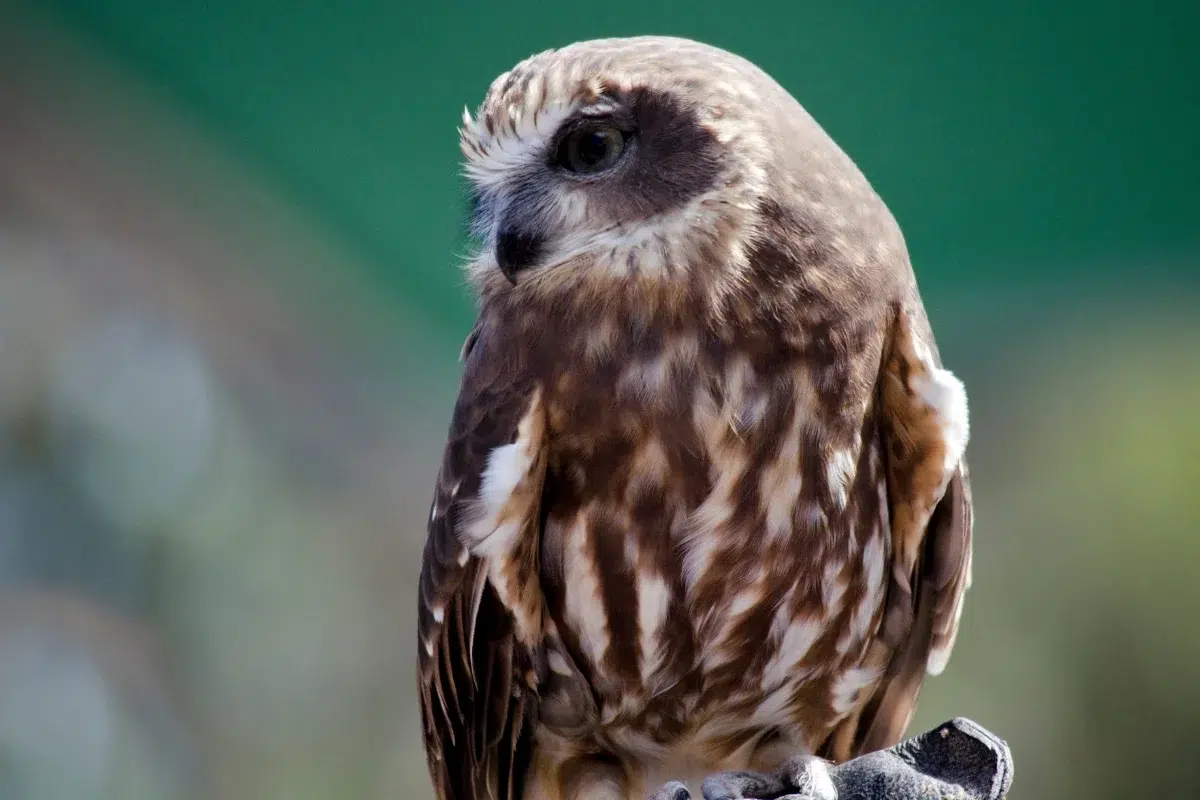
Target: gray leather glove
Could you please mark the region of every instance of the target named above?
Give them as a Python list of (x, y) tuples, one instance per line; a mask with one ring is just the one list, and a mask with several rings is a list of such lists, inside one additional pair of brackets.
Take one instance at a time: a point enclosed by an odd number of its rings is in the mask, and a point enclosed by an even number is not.
[[(887, 749), (867, 754), (837, 766), (814, 756), (800, 756), (791, 760), (775, 774), (727, 773), (707, 779), (702, 788), (705, 800), (737, 800), (745, 797), (766, 800), (1002, 800), (1010, 788), (1013, 772), (1012, 758), (1007, 743), (969, 719), (957, 718)], [(654, 797), (684, 798), (690, 796), (681, 784), (669, 784)]]

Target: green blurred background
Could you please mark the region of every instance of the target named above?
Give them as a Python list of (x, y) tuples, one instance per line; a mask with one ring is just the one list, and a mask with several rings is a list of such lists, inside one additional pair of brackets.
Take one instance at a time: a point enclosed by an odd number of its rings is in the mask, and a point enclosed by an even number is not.
[(956, 654), (945, 676), (928, 684), (914, 729), (967, 714), (1009, 739), (1017, 760), (1013, 798), (1196, 796), (1200, 734), (1200, 166), (1200, 6), (1195, 3), (778, 3), (598, 4), (341, 2), (12, 0), (0, 7), (0, 798), (428, 798), (413, 689), (414, 593), (426, 513), (472, 307), (458, 268), (465, 248), (455, 126), (464, 104), (475, 106), (494, 75), (535, 50), (602, 35), (672, 32), (737, 50), (778, 77), (861, 165), (903, 225), (945, 359), (972, 393), (977, 572)]

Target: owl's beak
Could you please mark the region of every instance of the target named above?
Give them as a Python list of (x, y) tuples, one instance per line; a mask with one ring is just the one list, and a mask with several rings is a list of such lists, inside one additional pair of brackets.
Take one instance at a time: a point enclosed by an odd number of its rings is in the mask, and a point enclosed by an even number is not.
[(514, 286), (517, 281), (517, 274), (521, 271), (533, 266), (541, 253), (544, 243), (541, 237), (513, 229), (503, 229), (497, 234), (495, 254), (500, 270)]

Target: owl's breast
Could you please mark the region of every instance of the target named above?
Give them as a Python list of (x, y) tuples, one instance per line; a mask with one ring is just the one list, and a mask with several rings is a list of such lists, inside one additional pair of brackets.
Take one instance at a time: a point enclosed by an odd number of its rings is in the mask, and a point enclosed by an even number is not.
[(869, 398), (850, 396), (832, 413), (810, 371), (798, 363), (767, 370), (734, 356), (717, 365), (630, 361), (584, 391), (571, 391), (580, 380), (578, 372), (562, 382), (550, 405), (551, 452), (545, 488), (541, 570), (552, 621), (551, 668), (586, 685), (596, 706), (593, 723), (600, 735), (661, 748), (687, 736), (735, 750), (769, 730), (789, 730), (801, 741), (822, 736), (854, 707), (879, 674), (862, 664), (881, 613), (889, 549), (875, 421)]

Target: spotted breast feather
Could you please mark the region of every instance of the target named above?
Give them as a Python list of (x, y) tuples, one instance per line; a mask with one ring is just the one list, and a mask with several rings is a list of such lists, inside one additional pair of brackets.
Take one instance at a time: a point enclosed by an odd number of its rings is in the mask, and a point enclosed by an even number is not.
[[(771, 769), (793, 752), (823, 752), (840, 760), (901, 737), (924, 673), (951, 644), (969, 567), (969, 500), (960, 457), (966, 434), (961, 385), (937, 365), (910, 314), (902, 311), (854, 331), (834, 328), (794, 347), (736, 325), (717, 335), (679, 318), (646, 336), (612, 333), (614, 347), (600, 348), (587, 338), (546, 337), (543, 345), (519, 350), (500, 341), (497, 325), (480, 327), (473, 342), (434, 503), (421, 585), (421, 687), (430, 762), (446, 797), (520, 797), (524, 779), (532, 781), (529, 797), (570, 797), (570, 783), (621, 786), (618, 797), (648, 795), (658, 780), (725, 769)], [(876, 375), (859, 375), (837, 363), (882, 363)], [(820, 389), (830, 370), (842, 370), (836, 395)], [(837, 347), (854, 357), (830, 363), (821, 355)]]

